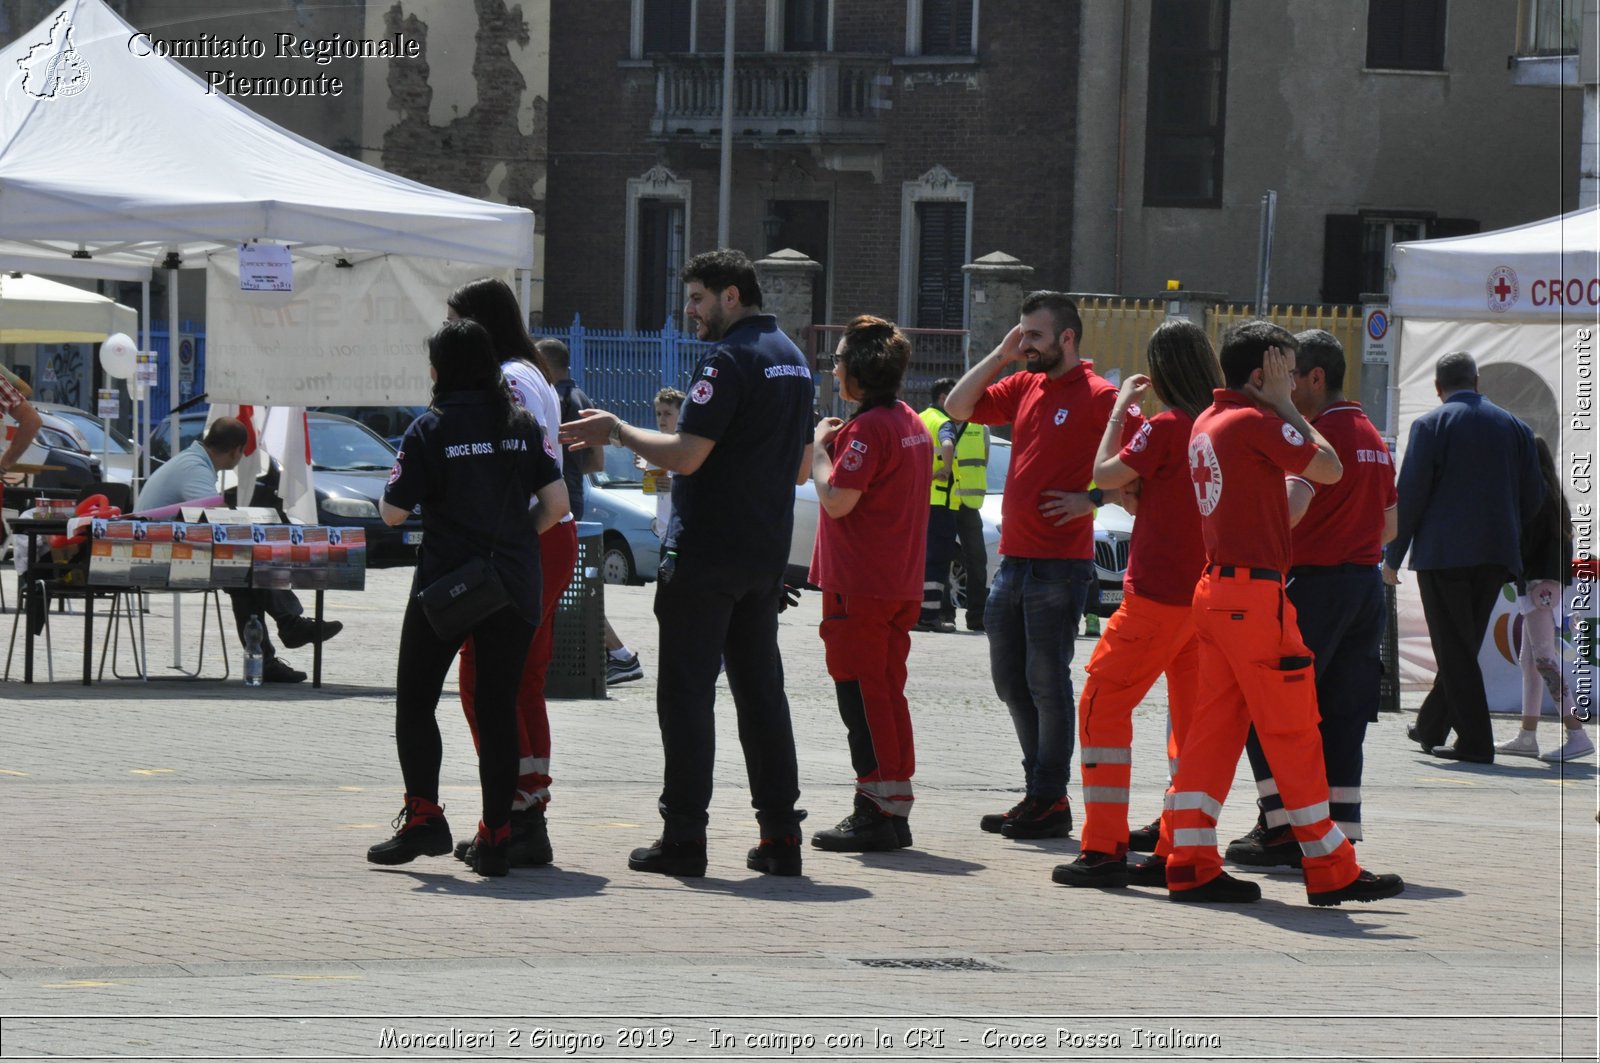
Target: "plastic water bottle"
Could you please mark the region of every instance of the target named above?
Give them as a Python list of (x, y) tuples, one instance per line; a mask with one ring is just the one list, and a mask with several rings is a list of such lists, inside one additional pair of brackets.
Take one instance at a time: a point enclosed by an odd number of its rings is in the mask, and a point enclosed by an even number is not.
[(263, 680), (265, 631), (259, 616), (252, 615), (246, 625), (244, 631), (245, 658), (244, 663), (244, 681), (246, 686), (253, 687), (262, 686)]

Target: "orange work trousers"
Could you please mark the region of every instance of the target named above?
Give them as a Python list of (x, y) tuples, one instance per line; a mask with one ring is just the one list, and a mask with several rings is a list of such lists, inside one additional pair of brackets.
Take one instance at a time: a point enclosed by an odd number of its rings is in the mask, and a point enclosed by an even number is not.
[[(542, 808), (549, 803), (551, 737), (544, 688), (553, 653), (553, 620), (559, 600), (573, 578), (578, 549), (575, 521), (554, 525), (539, 537), (541, 580), (541, 614), (524, 665), (517, 696), (519, 751), (519, 778), (514, 807)], [(478, 740), (475, 711), (475, 645), (470, 635), (462, 645), (457, 677), (463, 709), (476, 749)]]
[(1295, 611), (1276, 575), (1229, 566), (1211, 566), (1199, 580), (1193, 604), (1194, 625), (1198, 636), (1200, 700), (1182, 745), (1179, 765), (1162, 819), (1162, 841), (1170, 846), (1166, 872), (1169, 889), (1179, 891), (1204, 885), (1222, 872), (1215, 827), (1252, 723), (1277, 780), (1293, 834), (1301, 849), (1303, 877), (1309, 892), (1334, 891), (1350, 884), (1360, 873), (1353, 846), (1330, 818), (1312, 658), (1299, 633)]
[(1169, 771), (1182, 748), (1197, 697), (1198, 645), (1190, 606), (1161, 603), (1129, 592), (1106, 626), (1087, 665), (1087, 678), (1079, 703), (1079, 745), (1085, 815), (1080, 849), (1122, 856), (1127, 852), (1129, 829), (1128, 813), (1134, 710), (1161, 674), (1166, 673), (1171, 731), (1169, 738)]

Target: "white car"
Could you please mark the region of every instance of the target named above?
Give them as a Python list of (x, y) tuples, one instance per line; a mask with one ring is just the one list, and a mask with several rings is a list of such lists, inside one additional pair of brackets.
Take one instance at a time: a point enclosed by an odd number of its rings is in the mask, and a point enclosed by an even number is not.
[[(1099, 507), (1095, 515), (1095, 562), (1099, 593), (1098, 605), (1092, 600), (1085, 609), (1109, 617), (1121, 603), (1123, 575), (1126, 569), (1133, 517), (1117, 504)], [(987, 471), (987, 493), (981, 511), (987, 555), (987, 578), (991, 583), (1000, 563), (999, 546), (1003, 492), (1010, 466), (1011, 442), (993, 437)], [(816, 533), (818, 506), (814, 485), (809, 481), (797, 487), (794, 511), (794, 527), (787, 573), (791, 582), (804, 583), (809, 570)], [(958, 559), (952, 562), (951, 577), (958, 607), (964, 606), (966, 578), (963, 563)]]

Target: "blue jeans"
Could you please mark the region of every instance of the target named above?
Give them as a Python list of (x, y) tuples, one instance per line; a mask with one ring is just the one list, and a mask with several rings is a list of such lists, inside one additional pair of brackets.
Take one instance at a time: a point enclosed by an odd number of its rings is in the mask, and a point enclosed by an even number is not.
[(1096, 576), (1090, 560), (1035, 559), (1004, 557), (991, 587), (984, 615), (995, 691), (1009, 709), (1022, 750), (1027, 794), (1050, 803), (1066, 795), (1076, 732), (1074, 693), (1070, 669), (1076, 634), (1089, 588)]

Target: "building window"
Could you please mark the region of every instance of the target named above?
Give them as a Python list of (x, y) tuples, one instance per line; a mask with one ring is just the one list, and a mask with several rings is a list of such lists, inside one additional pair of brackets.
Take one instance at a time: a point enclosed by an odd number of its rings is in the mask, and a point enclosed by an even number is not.
[(1154, 0), (1151, 16), (1144, 201), (1149, 206), (1216, 207), (1221, 205), (1224, 150), (1228, 27), (1229, 15), (1228, 0)]
[(974, 53), (975, 0), (922, 0), (921, 41), (921, 55), (969, 55)]
[(918, 254), (914, 328), (960, 329), (963, 325), (965, 306), (962, 266), (967, 262), (966, 245), (967, 213), (966, 204), (958, 202), (921, 202), (916, 204)]
[(827, 200), (811, 199), (776, 199), (767, 201), (763, 225), (767, 254), (787, 249), (799, 251), (823, 267), (816, 276), (813, 289), (812, 322), (820, 325), (828, 322), (828, 299), (830, 283), (830, 245), (831, 239), (830, 204)]
[(965, 328), (966, 280), (962, 267), (971, 260), (971, 230), (973, 183), (958, 180), (942, 166), (935, 166), (918, 180), (902, 185), (902, 216), (901, 291), (899, 321), (918, 328)]
[(1371, 69), (1428, 70), (1444, 70), (1446, 7), (1445, 0), (1369, 0), (1366, 66)]
[(1388, 292), (1393, 245), (1403, 242), (1474, 234), (1480, 231), (1480, 223), (1474, 219), (1444, 218), (1417, 212), (1374, 212), (1326, 215), (1325, 223), (1324, 262), (1321, 298), (1324, 303), (1351, 304), (1358, 303), (1363, 294)]
[(1517, 56), (1536, 56), (1578, 54), (1582, 28), (1582, 15), (1578, 5), (1570, 0), (1519, 0)]
[(644, 0), (643, 51), (647, 54), (686, 52), (690, 50), (690, 32), (692, 21), (691, 0)]
[(632, 59), (641, 59), (647, 56), (669, 53), (693, 52), (695, 48), (694, 28), (699, 0), (632, 0), (630, 55)]
[(784, 11), (782, 50), (786, 52), (817, 52), (829, 50), (829, 0), (781, 0)]
[(679, 179), (664, 166), (656, 166), (642, 176), (627, 181), (627, 210), (625, 226), (624, 325), (629, 330), (655, 331), (670, 319), (677, 324), (681, 289), (678, 273), (685, 261), (691, 209), (690, 183)]

